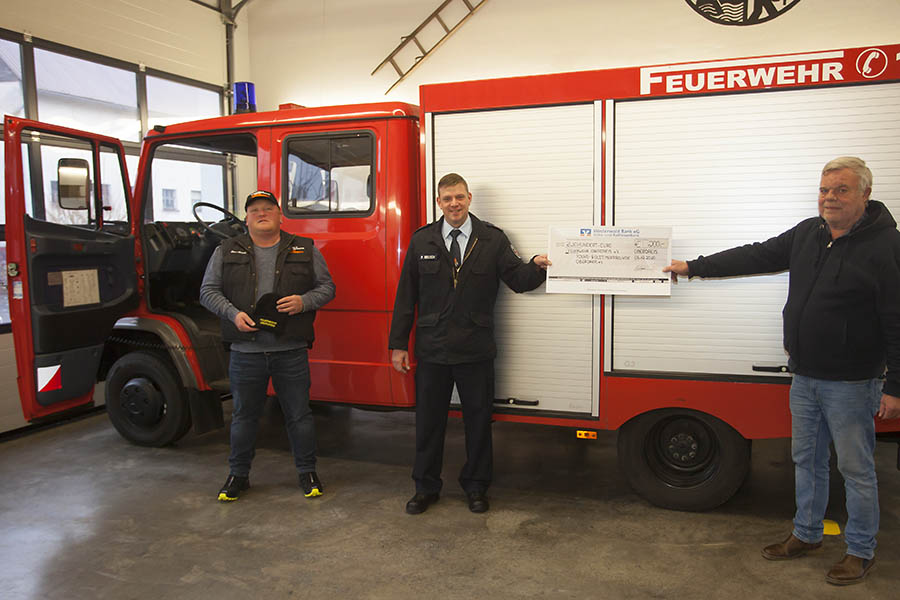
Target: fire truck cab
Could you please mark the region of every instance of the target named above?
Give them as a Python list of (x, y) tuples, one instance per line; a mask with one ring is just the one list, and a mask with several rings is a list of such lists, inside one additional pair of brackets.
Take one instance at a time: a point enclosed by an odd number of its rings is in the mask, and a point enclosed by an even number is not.
[(6, 119), (8, 224), (7, 232), (14, 340), (19, 363), (19, 390), (26, 419), (36, 421), (91, 402), (95, 381), (104, 380), (107, 411), (118, 432), (134, 443), (155, 446), (170, 444), (193, 427), (202, 432), (222, 424), (221, 397), (228, 394), (228, 351), (222, 343), (218, 319), (198, 304), (199, 286), (211, 253), (221, 240), (244, 231), (242, 220), (223, 208), (223, 196), (207, 199), (194, 191), (193, 216), (177, 214), (173, 196), (185, 190), (227, 189), (234, 184), (220, 164), (229, 165), (247, 180), (241, 190), (270, 189), (282, 199), (285, 230), (313, 237), (325, 255), (338, 286), (338, 296), (317, 317), (318, 336), (311, 359), (314, 399), (360, 405), (406, 407), (414, 405), (411, 383), (394, 375), (386, 356), (390, 314), (402, 252), (412, 231), (418, 226), (418, 111), (414, 105), (390, 103), (309, 109), (288, 106), (279, 111), (238, 115), (154, 129), (146, 138), (132, 190), (121, 143), (115, 139), (12, 117)]

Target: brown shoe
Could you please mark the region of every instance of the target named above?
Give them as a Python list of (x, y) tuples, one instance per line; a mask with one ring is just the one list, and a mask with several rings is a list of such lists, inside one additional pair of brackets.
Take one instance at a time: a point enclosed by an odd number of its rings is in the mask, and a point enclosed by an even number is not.
[(833, 566), (826, 576), (826, 581), (831, 584), (836, 585), (850, 585), (862, 582), (874, 564), (875, 559), (865, 559), (847, 554), (841, 560)]
[(762, 556), (767, 559), (775, 561), (780, 560), (787, 560), (801, 557), (811, 552), (821, 548), (823, 542), (811, 543), (803, 542), (792, 534), (783, 542), (767, 546), (762, 551)]

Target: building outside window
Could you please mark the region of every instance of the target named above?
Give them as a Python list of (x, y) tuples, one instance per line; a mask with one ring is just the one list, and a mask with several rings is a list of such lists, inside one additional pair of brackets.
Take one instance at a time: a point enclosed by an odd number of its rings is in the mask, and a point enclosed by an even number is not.
[(176, 190), (169, 188), (163, 188), (162, 192), (163, 210), (172, 212), (178, 210), (176, 199)]

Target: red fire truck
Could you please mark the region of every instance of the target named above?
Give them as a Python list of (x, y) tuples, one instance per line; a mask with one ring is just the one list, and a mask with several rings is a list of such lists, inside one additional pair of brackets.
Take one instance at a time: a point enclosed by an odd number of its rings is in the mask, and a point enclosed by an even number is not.
[[(336, 299), (318, 314), (311, 364), (313, 400), (363, 407), (410, 408), (415, 404), (413, 378), (391, 369), (387, 340), (397, 280), (411, 232), (435, 218), (435, 182), (444, 172), (461, 172), (470, 182), (474, 213), (503, 227), (523, 257), (547, 251), (547, 225), (663, 225), (673, 227), (673, 256), (686, 258), (779, 233), (814, 212), (818, 171), (829, 157), (862, 154), (876, 172), (875, 196), (900, 213), (900, 177), (878, 177), (900, 162), (897, 126), (900, 121), (900, 45), (879, 47), (421, 86), (419, 107), (395, 102), (312, 108), (283, 104), (280, 109), (156, 127), (146, 135), (131, 188), (123, 145), (116, 139), (13, 117), (5, 117), (7, 277), (21, 400), (26, 420), (39, 421), (90, 403), (95, 383), (104, 380), (107, 412), (116, 429), (133, 443), (156, 446), (222, 426), (228, 356), (215, 318), (198, 305), (198, 289), (207, 261), (218, 242), (243, 230), (240, 218), (220, 207), (256, 188), (272, 190), (281, 200), (286, 230), (313, 237), (329, 263), (338, 290)], [(733, 496), (748, 472), (751, 439), (789, 437), (788, 382), (779, 326), (787, 275), (682, 283), (667, 298), (534, 293), (517, 296), (502, 291), (495, 317), (498, 345), (495, 420), (572, 427), (585, 437), (598, 430), (619, 430), (619, 465), (636, 491), (659, 506), (692, 510), (714, 507)], [(882, 434), (900, 431), (897, 421), (877, 423)], [(184, 198), (191, 198), (193, 217), (178, 212)]]

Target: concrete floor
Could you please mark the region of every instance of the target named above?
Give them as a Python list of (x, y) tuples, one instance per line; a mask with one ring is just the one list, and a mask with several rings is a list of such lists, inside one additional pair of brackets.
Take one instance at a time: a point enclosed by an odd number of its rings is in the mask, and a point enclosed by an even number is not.
[[(788, 440), (755, 442), (751, 475), (736, 497), (719, 509), (703, 514), (671, 512), (653, 507), (634, 494), (616, 469), (615, 433), (601, 434), (599, 441), (576, 441), (573, 430), (503, 423), (495, 423), (495, 483), (491, 490), (492, 509), (484, 515), (471, 515), (455, 482), (463, 454), (461, 422), (452, 419), (447, 441), (444, 495), (422, 516), (405, 515), (403, 508), (413, 489), (409, 474), (413, 448), (413, 414), (372, 412), (324, 406), (316, 411), (320, 452), (319, 470), (327, 495), (310, 501), (300, 494), (278, 412), (268, 415), (252, 472), (252, 489), (235, 504), (216, 503), (215, 496), (226, 474), (227, 438), (223, 430), (200, 437), (190, 434), (174, 448), (150, 449), (130, 445), (118, 436), (103, 413), (0, 443), (0, 599), (176, 599), (363, 598), (396, 600), (408, 598), (774, 598), (900, 598), (900, 482), (894, 444), (878, 444), (882, 515), (878, 565), (864, 584), (840, 589), (824, 583), (824, 573), (844, 552), (841, 536), (826, 538), (824, 552), (794, 561), (770, 562), (760, 558), (760, 548), (787, 535), (794, 505)], [(828, 517), (844, 524), (843, 493), (841, 482), (834, 483)]]

